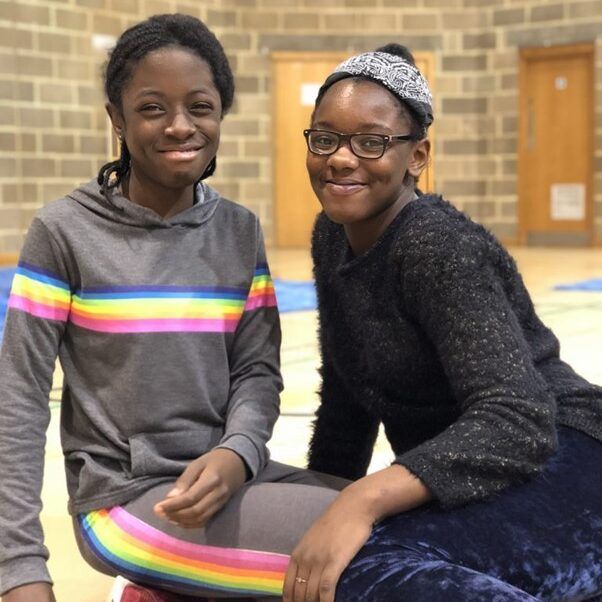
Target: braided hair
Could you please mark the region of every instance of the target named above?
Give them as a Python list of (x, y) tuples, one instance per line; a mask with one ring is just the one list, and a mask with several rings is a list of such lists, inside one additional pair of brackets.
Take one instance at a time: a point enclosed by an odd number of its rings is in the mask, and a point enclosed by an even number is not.
[[(110, 53), (103, 75), (104, 90), (108, 101), (121, 111), (123, 89), (131, 78), (136, 64), (149, 53), (167, 46), (177, 46), (191, 51), (207, 63), (212, 73), (214, 83), (220, 95), (222, 108), (222, 118), (232, 106), (234, 91), (234, 79), (229, 63), (222, 46), (215, 36), (204, 23), (194, 17), (181, 14), (164, 14), (153, 16), (127, 29), (118, 39), (116, 45)], [(120, 156), (118, 160), (106, 164), (100, 169), (97, 180), (103, 194), (109, 198), (110, 191), (121, 183), (130, 170), (130, 154), (125, 141), (121, 140)], [(205, 170), (200, 179), (206, 178), (214, 173), (216, 166), (215, 156)]]

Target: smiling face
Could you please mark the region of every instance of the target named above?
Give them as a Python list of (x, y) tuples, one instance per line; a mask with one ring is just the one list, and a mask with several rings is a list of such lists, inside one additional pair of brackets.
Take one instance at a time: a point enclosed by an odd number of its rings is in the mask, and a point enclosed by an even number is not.
[[(412, 199), (414, 194), (412, 178), (405, 178), (407, 173), (417, 179), (428, 160), (429, 142), (424, 140), (407, 142), (393, 141), (380, 159), (360, 159), (352, 153), (348, 144), (342, 144), (335, 153), (327, 156), (316, 155), (308, 151), (306, 163), (312, 186), (325, 212), (332, 221), (345, 225), (349, 236), (349, 229), (357, 230), (366, 229), (375, 231), (372, 237), (376, 236), (389, 224), (405, 203)], [(392, 135), (409, 134), (410, 125), (404, 116), (398, 100), (385, 88), (371, 81), (344, 79), (332, 85), (326, 92), (314, 113), (311, 127), (346, 134), (361, 132)]]
[(131, 156), (131, 168), (129, 182), (130, 198), (139, 194), (176, 196), (191, 193), (192, 188), (216, 154), (218, 148), (222, 110), (221, 101), (208, 64), (191, 51), (175, 46), (170, 46), (153, 51), (144, 56), (134, 67), (131, 78), (123, 89), (121, 107), (107, 106), (116, 132), (124, 138)]

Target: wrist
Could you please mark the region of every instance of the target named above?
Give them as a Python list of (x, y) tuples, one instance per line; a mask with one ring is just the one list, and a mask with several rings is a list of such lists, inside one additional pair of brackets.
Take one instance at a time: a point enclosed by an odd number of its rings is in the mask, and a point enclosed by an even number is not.
[(245, 482), (251, 479), (253, 475), (251, 470), (244, 458), (240, 454), (235, 451), (228, 448), (222, 448), (225, 450), (232, 453), (243, 467), (245, 478)]
[(223, 474), (226, 478), (231, 489), (235, 490), (242, 486), (246, 480), (247, 472), (246, 464), (239, 454), (228, 448), (217, 448), (209, 452), (218, 460), (218, 464), (226, 469)]
[(213, 450), (213, 452), (223, 457), (227, 463), (233, 467), (244, 469), (246, 469), (246, 464), (240, 455), (233, 450), (229, 448), (217, 448)]
[[(38, 555), (20, 556), (7, 559), (0, 563), (0, 584), (2, 591), (0, 595), (3, 601), (10, 592), (11, 596), (7, 600), (19, 600), (14, 593), (20, 591), (30, 591), (33, 589), (39, 589), (43, 590), (47, 588), (51, 591), (52, 587), (52, 580), (49, 573), (45, 557), (41, 554)], [(39, 601), (46, 600), (40, 596)]]
[(2, 602), (55, 602), (55, 598), (53, 594), (52, 587), (48, 582), (35, 582), (16, 587), (6, 592), (1, 598)]
[(392, 465), (390, 467), (366, 476), (351, 484), (342, 492), (352, 496), (360, 511), (371, 519), (375, 523), (389, 516), (410, 510), (426, 503), (432, 499), (432, 495), (429, 489), (418, 478), (402, 465)]
[(331, 508), (342, 516), (348, 517), (353, 516), (355, 520), (370, 525), (372, 525), (378, 521), (376, 500), (374, 495), (370, 493), (369, 489), (362, 486), (354, 486), (360, 481), (356, 481), (344, 489), (334, 501)]
[(237, 433), (223, 437), (215, 449), (226, 449), (238, 455), (244, 462), (250, 471), (252, 479), (261, 471), (267, 459), (266, 455), (267, 451), (263, 445), (259, 445), (260, 442), (255, 442), (248, 436), (241, 433)]

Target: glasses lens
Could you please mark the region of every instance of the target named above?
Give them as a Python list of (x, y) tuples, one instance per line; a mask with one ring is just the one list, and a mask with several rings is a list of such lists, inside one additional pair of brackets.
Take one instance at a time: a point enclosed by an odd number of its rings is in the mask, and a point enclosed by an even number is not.
[(310, 150), (313, 152), (321, 154), (326, 154), (334, 152), (338, 146), (339, 138), (337, 134), (329, 132), (317, 131), (311, 131), (308, 138)]
[(378, 158), (384, 153), (385, 145), (385, 138), (375, 134), (360, 134), (351, 137), (351, 145), (355, 154), (361, 157), (368, 158)]

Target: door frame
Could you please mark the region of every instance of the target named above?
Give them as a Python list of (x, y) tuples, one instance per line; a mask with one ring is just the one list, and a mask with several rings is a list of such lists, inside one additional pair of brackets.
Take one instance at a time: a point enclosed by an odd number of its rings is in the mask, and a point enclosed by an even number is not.
[[(526, 184), (529, 174), (524, 172), (525, 156), (525, 142), (528, 114), (527, 84), (528, 66), (530, 62), (552, 58), (584, 56), (589, 57), (593, 70), (594, 62), (594, 45), (590, 43), (581, 43), (577, 44), (553, 46), (549, 47), (537, 47), (521, 48), (519, 52), (519, 87), (518, 132), (517, 141), (518, 147), (517, 182), (518, 200), (518, 244), (526, 245), (528, 235), (526, 211)], [(588, 148), (585, 155), (589, 158), (586, 179), (587, 184), (586, 189), (586, 223), (591, 247), (596, 243), (594, 224), (594, 190), (593, 186), (594, 150), (594, 134), (590, 130), (588, 140)], [(594, 76), (592, 72), (592, 86), (588, 91), (592, 108), (592, 123), (595, 129)]]

